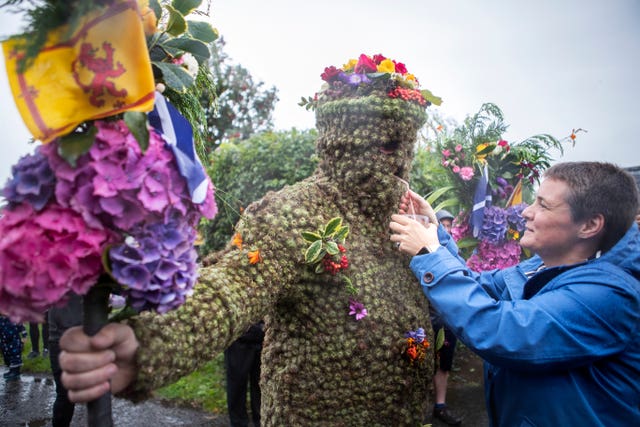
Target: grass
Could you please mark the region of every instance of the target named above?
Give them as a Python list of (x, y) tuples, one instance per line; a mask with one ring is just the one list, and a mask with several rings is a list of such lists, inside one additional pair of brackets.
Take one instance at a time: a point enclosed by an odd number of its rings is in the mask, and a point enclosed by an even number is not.
[(164, 387), (155, 391), (156, 396), (176, 403), (196, 407), (216, 414), (227, 413), (227, 406), (225, 386), (225, 375), (223, 359), (223, 353), (220, 353), (217, 357), (206, 364), (200, 369), (170, 385)]
[[(206, 364), (200, 369), (174, 383), (154, 391), (154, 395), (172, 404), (196, 408), (217, 414), (227, 414), (227, 407), (225, 385), (225, 374), (222, 352), (217, 357)], [(23, 364), (22, 371), (28, 373), (51, 373), (49, 358), (40, 356), (30, 360), (26, 356), (32, 351), (31, 341), (27, 338), (24, 343), (23, 354)]]

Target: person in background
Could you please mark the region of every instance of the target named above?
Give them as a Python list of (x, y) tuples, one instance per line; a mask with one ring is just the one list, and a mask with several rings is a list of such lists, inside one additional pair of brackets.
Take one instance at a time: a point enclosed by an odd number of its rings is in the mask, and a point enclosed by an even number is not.
[(262, 344), (264, 337), (264, 322), (259, 322), (250, 326), (248, 330), (224, 351), (224, 360), (226, 375), (227, 404), (230, 422), (232, 427), (249, 427), (249, 418), (246, 405), (248, 384), (250, 393), (251, 418), (255, 427), (260, 427), (260, 415), (261, 395), (259, 382), (260, 378), (260, 363)]
[[(413, 256), (410, 265), (425, 294), (460, 340), (485, 360), (485, 397), (491, 426), (639, 426), (640, 421), (640, 231), (633, 220), (639, 201), (635, 181), (630, 174), (613, 164), (600, 162), (569, 162), (556, 164), (545, 172), (534, 202), (521, 213), (527, 224), (520, 244), (536, 255), (507, 269), (475, 273), (467, 267), (451, 237), (434, 223), (425, 226), (402, 215), (392, 215), (390, 239), (399, 244), (399, 250)], [(421, 214), (434, 213), (430, 205), (414, 192), (408, 192), (400, 203), (400, 214), (412, 209)]]
[(75, 408), (75, 404), (69, 400), (67, 391), (62, 383), (61, 378), (62, 371), (59, 362), (60, 348), (59, 341), (64, 332), (71, 327), (81, 325), (83, 316), (82, 297), (70, 292), (70, 296), (66, 304), (60, 307), (53, 307), (48, 310), (48, 335), (49, 355), (51, 367), (56, 389), (56, 394), (53, 406), (52, 419), (52, 427), (68, 427), (71, 423)]
[[(453, 413), (446, 404), (446, 398), (449, 374), (452, 368), (454, 354), (457, 342), (457, 338), (449, 328), (445, 326), (441, 318), (430, 305), (430, 311), (432, 327), (436, 337), (441, 329), (444, 335), (444, 341), (441, 348), (434, 347), (434, 352), (435, 362), (434, 366), (435, 370), (433, 378), (435, 401), (433, 412), (433, 418), (436, 418), (449, 425), (460, 425), (462, 422), (462, 418)], [(454, 217), (450, 212), (443, 209), (436, 212), (436, 217), (445, 230), (450, 234)]]
[(0, 345), (5, 365), (10, 369), (2, 375), (7, 382), (19, 380), (21, 375), (23, 340), (26, 336), (26, 330), (22, 324), (16, 324), (10, 321), (7, 317), (0, 315)]
[(29, 325), (29, 336), (32, 348), (31, 352), (27, 356), (28, 359), (33, 359), (40, 356), (40, 336), (42, 336), (42, 356), (47, 358), (48, 351), (49, 331), (49, 327), (47, 323), (48, 314), (44, 313), (45, 322), (42, 326), (42, 334), (40, 334), (40, 323), (30, 322)]

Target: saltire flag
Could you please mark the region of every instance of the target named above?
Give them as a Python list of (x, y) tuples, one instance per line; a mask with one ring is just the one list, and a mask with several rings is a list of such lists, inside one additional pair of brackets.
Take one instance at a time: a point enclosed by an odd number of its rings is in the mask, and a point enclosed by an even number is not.
[(162, 134), (165, 140), (172, 150), (176, 159), (180, 173), (186, 179), (188, 188), (193, 202), (197, 204), (204, 202), (207, 193), (208, 183), (205, 170), (195, 150), (195, 144), (192, 127), (189, 121), (172, 105), (167, 100), (161, 93), (155, 91), (155, 102), (154, 109), (148, 115), (148, 120), (152, 127)]
[(9, 84), (18, 110), (26, 126), (35, 139), (47, 143), (74, 130), (78, 125), (88, 120), (103, 118), (127, 111), (149, 112), (153, 107), (155, 86), (140, 13), (136, 0), (116, 0), (105, 8), (89, 13), (82, 19), (74, 33), (67, 38), (68, 26), (63, 26), (48, 33), (45, 45), (23, 73), (18, 70), (18, 62), (24, 55), (24, 37), (12, 38), (3, 43), (3, 48)]
[(522, 184), (522, 179), (520, 179), (516, 185), (506, 204), (506, 208), (507, 207), (518, 205), (523, 203)]
[(472, 227), (472, 235), (477, 238), (482, 227), (484, 218), (484, 208), (491, 206), (492, 197), (491, 196), (491, 189), (489, 183), (488, 165), (485, 162), (484, 170), (481, 174), (474, 193), (472, 213), (470, 219), (470, 224)]

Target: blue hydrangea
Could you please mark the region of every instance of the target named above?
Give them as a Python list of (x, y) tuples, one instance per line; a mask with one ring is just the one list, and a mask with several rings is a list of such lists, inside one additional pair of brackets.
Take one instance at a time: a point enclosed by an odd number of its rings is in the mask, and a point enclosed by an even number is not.
[(3, 195), (8, 202), (10, 208), (24, 202), (30, 203), (36, 211), (42, 210), (54, 193), (56, 180), (53, 172), (49, 165), (47, 158), (37, 149), (34, 153), (22, 157), (12, 168), (13, 177), (8, 180), (3, 190)]
[(499, 207), (491, 206), (492, 207), (485, 208), (482, 228), (479, 235), (479, 238), (484, 241), (494, 244), (502, 243), (506, 237), (506, 232), (508, 228), (507, 216), (505, 210)]
[(507, 220), (511, 227), (513, 229), (520, 233), (524, 233), (526, 221), (522, 216), (522, 211), (528, 206), (525, 202), (514, 206), (510, 206), (510, 207), (506, 209)]

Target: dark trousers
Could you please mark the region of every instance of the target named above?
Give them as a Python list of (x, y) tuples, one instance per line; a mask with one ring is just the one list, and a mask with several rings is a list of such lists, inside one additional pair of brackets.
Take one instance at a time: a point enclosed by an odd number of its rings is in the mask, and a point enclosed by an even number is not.
[[(29, 334), (32, 347), (32, 350), (39, 353), (40, 351), (40, 323), (33, 323), (29, 322)], [(42, 326), (42, 340), (43, 346), (42, 351), (48, 348), (47, 347), (49, 339), (49, 326), (47, 320), (48, 316), (45, 312), (45, 322)]]
[(7, 317), (0, 315), (0, 346), (4, 362), (9, 368), (19, 368), (22, 364), (22, 355), (23, 345), (20, 331), (23, 330), (21, 324), (13, 324)]
[(227, 403), (231, 427), (249, 427), (249, 419), (246, 405), (247, 387), (250, 386), (250, 399), (252, 420), (255, 426), (260, 426), (260, 409), (261, 397), (259, 381), (260, 373), (260, 359), (262, 347), (260, 343), (248, 343), (237, 340), (224, 351), (224, 359), (226, 374), (226, 381)]
[(51, 364), (51, 368), (55, 382), (56, 392), (55, 400), (53, 406), (52, 427), (68, 427), (71, 423), (74, 412), (75, 405), (68, 399), (67, 391), (64, 387), (61, 381), (61, 370), (58, 359), (60, 352), (59, 342), (55, 341), (51, 341), (49, 344), (49, 355)]

